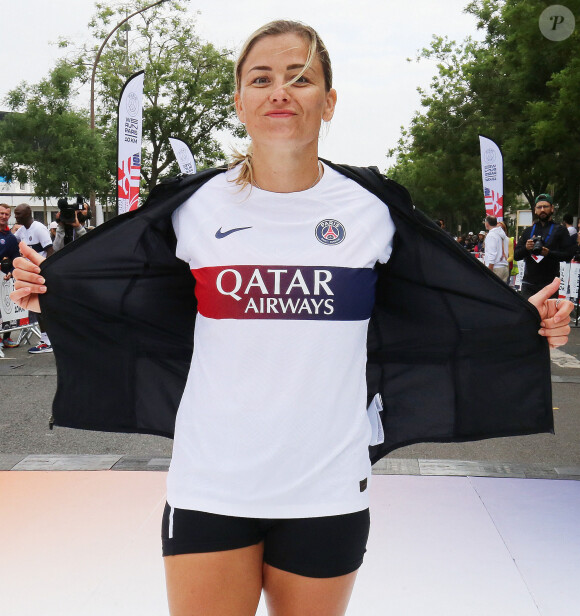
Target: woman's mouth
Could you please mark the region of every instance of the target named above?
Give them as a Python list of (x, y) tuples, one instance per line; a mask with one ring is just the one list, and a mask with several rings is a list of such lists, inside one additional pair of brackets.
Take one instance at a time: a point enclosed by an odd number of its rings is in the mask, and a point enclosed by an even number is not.
[(275, 111), (270, 111), (266, 113), (267, 116), (273, 118), (287, 118), (296, 115), (293, 111), (289, 110), (273, 110)]

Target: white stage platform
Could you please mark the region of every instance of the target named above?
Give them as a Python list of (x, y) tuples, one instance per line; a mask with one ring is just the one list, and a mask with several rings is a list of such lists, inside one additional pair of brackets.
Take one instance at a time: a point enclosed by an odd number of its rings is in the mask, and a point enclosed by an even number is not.
[[(348, 612), (351, 616), (577, 616), (580, 612), (580, 482), (571, 480), (375, 475), (371, 484), (371, 534), (366, 559), (360, 571)], [(167, 616), (160, 542), (160, 521), (165, 498), (165, 472), (81, 471), (68, 472), (0, 472), (0, 615), (14, 616)], [(267, 615), (262, 602), (257, 613)]]

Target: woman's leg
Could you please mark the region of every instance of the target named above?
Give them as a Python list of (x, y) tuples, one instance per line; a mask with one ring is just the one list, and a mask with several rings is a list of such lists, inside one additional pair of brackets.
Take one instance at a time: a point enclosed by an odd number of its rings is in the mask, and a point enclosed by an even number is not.
[(345, 614), (355, 581), (357, 571), (342, 576), (327, 578), (311, 578), (284, 571), (264, 563), (263, 574), (263, 587), (269, 616), (341, 616)]
[(168, 602), (171, 616), (255, 616), (262, 588), (263, 542), (259, 544), (233, 550), (168, 556), (164, 557)]

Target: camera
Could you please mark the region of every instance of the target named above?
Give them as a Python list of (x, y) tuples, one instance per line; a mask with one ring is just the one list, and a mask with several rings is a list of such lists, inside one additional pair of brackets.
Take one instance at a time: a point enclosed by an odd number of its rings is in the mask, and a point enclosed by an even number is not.
[(83, 196), (79, 194), (76, 195), (76, 202), (71, 205), (68, 201), (68, 194), (69, 190), (67, 181), (61, 183), (61, 197), (58, 201), (57, 204), (60, 211), (58, 220), (66, 225), (71, 225), (75, 223), (75, 213), (77, 221), (82, 224), (88, 219), (90, 219), (90, 209), (86, 216), (83, 210), (85, 209)]
[(75, 212), (76, 214), (76, 218), (81, 224), (87, 219), (82, 211), (84, 208), (84, 198), (80, 195), (76, 195), (76, 202), (71, 205), (66, 197), (61, 197), (57, 203), (60, 212), (59, 221), (65, 224), (75, 224)]
[(0, 269), (2, 273), (7, 274), (11, 272), (12, 270), (12, 261), (13, 260), (8, 257), (4, 257), (0, 262)]
[(533, 236), (531, 239), (533, 242), (532, 254), (537, 255), (541, 255), (544, 244), (543, 239), (541, 236)]

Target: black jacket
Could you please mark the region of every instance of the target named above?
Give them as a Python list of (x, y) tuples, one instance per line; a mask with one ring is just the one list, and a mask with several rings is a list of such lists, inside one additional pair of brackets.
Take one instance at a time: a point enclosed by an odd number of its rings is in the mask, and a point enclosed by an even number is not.
[[(560, 276), (560, 261), (570, 261), (575, 251), (574, 244), (567, 229), (563, 226), (552, 221), (545, 226), (538, 222), (533, 226), (525, 229), (519, 239), (514, 251), (514, 260), (525, 260), (524, 282), (537, 286), (544, 286), (552, 282), (554, 278)], [(525, 247), (526, 241), (530, 239), (532, 230), (535, 236), (542, 236), (549, 253), (540, 262), (536, 262), (532, 257), (530, 252)]]
[[(393, 254), (387, 265), (378, 265), (377, 299), (369, 326), (367, 378), (369, 399), (377, 392), (382, 393), (385, 443), (369, 450), (373, 462), (399, 446), (421, 441), (462, 441), (482, 438), (553, 431), (549, 351), (547, 341), (538, 335), (539, 313), (414, 207), (406, 190), (372, 169), (328, 164), (386, 202), (397, 229)], [(206, 181), (224, 169), (215, 169), (168, 181), (156, 187), (142, 208), (111, 220), (46, 260), (41, 269), (50, 291), (40, 299), (58, 368), (58, 386), (53, 408), (55, 425), (98, 430), (173, 435), (175, 416), (190, 366), (196, 312), (195, 283), (187, 264), (177, 259), (170, 214)]]

